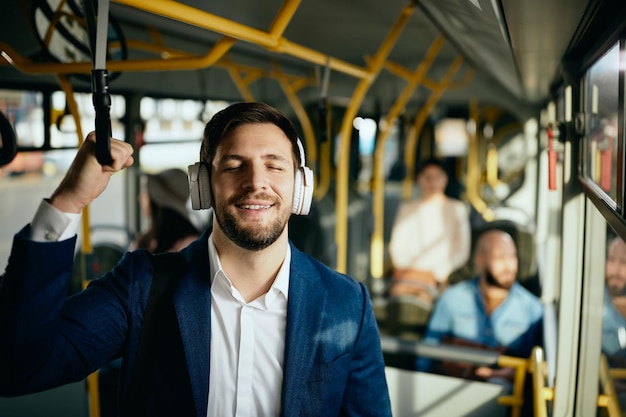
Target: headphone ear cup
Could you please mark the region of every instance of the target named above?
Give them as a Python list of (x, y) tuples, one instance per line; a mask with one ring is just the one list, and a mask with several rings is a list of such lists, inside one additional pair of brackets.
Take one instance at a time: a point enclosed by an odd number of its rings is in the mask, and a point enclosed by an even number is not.
[(294, 187), (293, 196), (293, 203), (291, 213), (294, 214), (300, 214), (301, 208), (301, 203), (303, 192), (303, 186), (302, 169), (300, 168), (296, 170), (295, 175)]
[(201, 194), (202, 209), (208, 209), (212, 207), (211, 193), (210, 180), (209, 167), (203, 163), (200, 168), (199, 177), (199, 182)]
[(296, 172), (294, 186), (294, 194), (292, 210), (292, 214), (301, 215), (307, 215), (309, 214), (312, 202), (314, 187), (314, 178), (313, 171), (309, 168), (305, 166), (299, 168)]
[(193, 210), (202, 210), (211, 208), (212, 203), (211, 198), (209, 169), (205, 163), (198, 162), (193, 165), (188, 165), (189, 181), (189, 188), (192, 205)]
[(300, 156), (300, 162), (301, 166), (296, 170), (295, 177), (293, 197), (292, 214), (301, 215), (305, 215), (309, 214), (312, 201), (314, 186), (314, 178), (313, 171), (305, 165), (306, 157), (305, 159), (304, 149), (301, 140), (297, 137), (297, 145)]

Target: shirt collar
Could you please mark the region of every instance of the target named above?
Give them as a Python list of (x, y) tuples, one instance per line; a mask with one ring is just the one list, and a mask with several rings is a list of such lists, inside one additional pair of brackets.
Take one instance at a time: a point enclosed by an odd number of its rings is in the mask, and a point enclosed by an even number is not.
[[(289, 283), (291, 256), (291, 248), (288, 244), (284, 260), (270, 289), (267, 294), (272, 294), (277, 291), (283, 294), (286, 299), (288, 298)], [(213, 234), (211, 233), (208, 239), (209, 265), (210, 281), (211, 287), (218, 273), (220, 273), (225, 277), (227, 277), (222, 268), (216, 248), (213, 239)]]

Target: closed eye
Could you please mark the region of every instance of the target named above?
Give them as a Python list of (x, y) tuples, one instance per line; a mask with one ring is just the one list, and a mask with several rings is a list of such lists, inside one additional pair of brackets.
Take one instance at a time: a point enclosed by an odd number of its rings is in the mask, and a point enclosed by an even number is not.
[(223, 168), (223, 171), (228, 172), (236, 171), (237, 170), (241, 168), (241, 166), (228, 166)]
[(285, 167), (276, 165), (270, 165), (269, 164), (268, 169), (275, 171), (285, 171), (286, 169)]

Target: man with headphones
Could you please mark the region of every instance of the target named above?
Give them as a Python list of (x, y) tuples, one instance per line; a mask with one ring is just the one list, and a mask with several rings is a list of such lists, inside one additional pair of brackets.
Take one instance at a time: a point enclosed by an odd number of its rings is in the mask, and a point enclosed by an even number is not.
[[(304, 151), (292, 123), (276, 109), (261, 103), (236, 103), (217, 113), (206, 126), (198, 163), (188, 169), (194, 209), (213, 208), (213, 227), (177, 255), (177, 280), (158, 305), (150, 294), (161, 276), (151, 254), (142, 250), (126, 254), (116, 268), (67, 301), (64, 290), (71, 275), (77, 217), (83, 208), (106, 188), (110, 175), (133, 164), (132, 147), (122, 141), (111, 141), (113, 164), (101, 167), (95, 159), (92, 133), (84, 143), (68, 173), (50, 199), (43, 201), (32, 223), (17, 234), (0, 294), (0, 395), (21, 395), (79, 380), (117, 356), (123, 358), (120, 385), (121, 415), (181, 416), (391, 416), (378, 330), (367, 290), (360, 282), (334, 271), (298, 250), (289, 242), (287, 226), (290, 214), (308, 214), (313, 190), (313, 173), (305, 165)], [(134, 366), (144, 361), (140, 335), (149, 321), (160, 340), (148, 348), (153, 359), (140, 379)], [(155, 325), (147, 317), (154, 307), (171, 314)], [(141, 400), (132, 397), (138, 378), (143, 389)]]

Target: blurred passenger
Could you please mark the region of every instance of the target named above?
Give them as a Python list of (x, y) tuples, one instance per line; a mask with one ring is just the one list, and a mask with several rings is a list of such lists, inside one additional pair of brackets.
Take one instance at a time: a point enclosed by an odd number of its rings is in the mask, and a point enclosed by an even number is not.
[(608, 254), (605, 266), (605, 280), (606, 284), (603, 311), (603, 328), (602, 349), (612, 367), (626, 368), (626, 244), (621, 238), (617, 237), (612, 240), (608, 249)]
[(180, 169), (175, 168), (165, 170), (157, 174), (146, 174), (144, 188), (139, 196), (139, 201), (142, 212), (149, 220), (149, 228), (137, 236), (131, 245), (130, 250), (142, 248), (157, 253), (179, 251), (198, 238), (200, 233), (193, 224), (190, 219), (187, 207), (187, 203), (189, 199), (189, 188), (187, 174)]
[[(602, 351), (606, 356), (610, 368), (626, 368), (626, 242), (617, 236), (609, 245), (605, 267), (605, 290), (603, 310), (603, 324)], [(619, 379), (614, 379), (614, 385), (617, 392), (621, 409), (626, 408), (626, 381)]]
[(418, 170), (416, 178), (420, 191), (419, 199), (401, 204), (391, 234), (389, 252), (394, 269), (392, 277), (395, 281), (390, 290), (390, 295), (411, 293), (418, 295), (423, 294), (421, 287), (426, 286), (441, 290), (446, 287), (449, 275), (467, 262), (470, 252), (471, 236), (468, 210), (463, 202), (447, 197), (444, 192), (448, 181), (448, 176), (441, 162), (430, 158), (422, 164)]
[[(428, 324), (423, 342), (434, 344), (443, 343), (474, 347), (523, 358), (529, 357), (534, 346), (541, 344), (541, 322), (543, 314), (543, 307), (538, 298), (520, 285), (517, 281), (518, 262), (516, 246), (511, 236), (501, 230), (491, 230), (482, 234), (478, 239), (475, 256), (475, 262), (481, 274), (473, 279), (450, 286), (438, 299)], [(514, 373), (513, 368), (499, 368), (479, 367), (458, 363), (436, 363), (424, 358), (418, 360), (418, 369), (477, 380), (506, 383), (512, 380)]]

